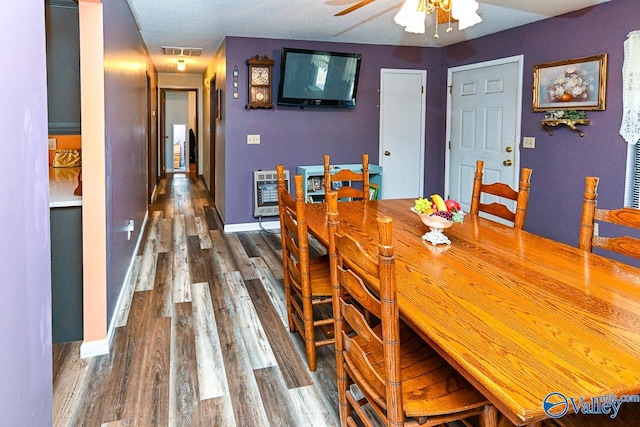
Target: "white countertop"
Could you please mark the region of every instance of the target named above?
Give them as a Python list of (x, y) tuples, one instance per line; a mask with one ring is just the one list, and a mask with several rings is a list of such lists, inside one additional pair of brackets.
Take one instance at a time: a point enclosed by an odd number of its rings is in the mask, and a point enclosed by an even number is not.
[(50, 208), (63, 207), (82, 206), (82, 196), (77, 196), (73, 194), (78, 184), (78, 175), (81, 168), (77, 167), (71, 168), (57, 168), (49, 167), (49, 184)]

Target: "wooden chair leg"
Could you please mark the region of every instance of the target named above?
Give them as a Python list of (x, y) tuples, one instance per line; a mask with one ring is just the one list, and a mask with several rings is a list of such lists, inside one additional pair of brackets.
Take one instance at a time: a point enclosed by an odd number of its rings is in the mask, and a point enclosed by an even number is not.
[[(305, 338), (306, 351), (308, 360), (308, 364), (310, 372), (315, 372), (317, 367), (316, 358), (316, 350), (315, 341), (312, 339)], [(313, 333), (313, 328), (311, 332)]]
[(309, 369), (312, 373), (316, 371), (316, 356), (315, 333), (313, 314), (313, 306), (311, 302), (311, 296), (307, 297), (303, 295), (304, 301), (303, 300), (304, 323), (304, 337)]
[(484, 408), (483, 413), (480, 418), (480, 427), (496, 427), (498, 422), (498, 413), (496, 409), (493, 405), (485, 405)]
[(284, 285), (285, 295), (286, 307), (289, 330), (292, 333), (296, 331), (296, 327), (295, 323), (293, 319), (294, 314), (293, 313), (293, 308), (291, 300), (291, 292), (290, 285), (287, 284), (285, 278), (285, 287)]
[(342, 427), (347, 425), (347, 419), (349, 418), (351, 411), (349, 410), (346, 393), (349, 387), (349, 381), (346, 375), (346, 372), (344, 368), (344, 361), (341, 354), (337, 356), (338, 362), (336, 366), (337, 379), (337, 383), (339, 403), (339, 414)]

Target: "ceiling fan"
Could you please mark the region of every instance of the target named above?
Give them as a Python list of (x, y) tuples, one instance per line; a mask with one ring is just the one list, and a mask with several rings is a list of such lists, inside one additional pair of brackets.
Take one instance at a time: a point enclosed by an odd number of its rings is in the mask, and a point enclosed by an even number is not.
[[(365, 6), (370, 3), (374, 2), (376, 0), (361, 0), (355, 4), (335, 14), (334, 16), (343, 16), (355, 11)], [(438, 24), (445, 24), (451, 22), (456, 22), (457, 20), (452, 17), (450, 13), (445, 12), (439, 8), (437, 10), (437, 16)]]

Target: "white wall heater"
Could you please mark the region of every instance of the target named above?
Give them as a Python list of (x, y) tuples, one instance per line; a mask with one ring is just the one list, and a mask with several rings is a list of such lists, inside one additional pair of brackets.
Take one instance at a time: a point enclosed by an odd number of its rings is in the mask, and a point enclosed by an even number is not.
[[(254, 186), (254, 217), (273, 216), (279, 215), (277, 180), (277, 174), (276, 170), (266, 171), (254, 171), (254, 178), (253, 182)], [(289, 171), (285, 169), (285, 186), (289, 191)]]

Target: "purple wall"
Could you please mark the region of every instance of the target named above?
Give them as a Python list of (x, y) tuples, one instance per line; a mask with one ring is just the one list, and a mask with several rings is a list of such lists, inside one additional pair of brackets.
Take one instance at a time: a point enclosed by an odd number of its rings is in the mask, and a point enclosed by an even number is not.
[[(522, 135), (536, 137), (536, 149), (521, 149), (521, 166), (533, 168), (531, 196), (526, 227), (529, 231), (573, 245), (577, 244), (585, 175), (600, 176), (600, 206), (621, 206), (623, 202), (626, 146), (618, 132), (621, 120), (621, 68), (623, 59), (622, 46), (628, 32), (640, 28), (640, 8), (635, 0), (617, 0), (605, 4), (445, 48), (436, 49), (228, 37), (226, 46), (227, 74), (236, 64), (240, 70), (240, 98), (236, 100), (226, 97), (225, 137), (223, 141), (225, 152), (224, 217), (227, 224), (253, 222), (251, 180), (254, 169), (271, 169), (280, 161), (293, 172), (299, 164), (319, 164), (323, 154), (328, 153), (336, 163), (358, 163), (362, 152), (369, 152), (372, 163), (378, 163), (378, 93), (380, 68), (428, 69), (425, 185), (427, 191), (443, 191), (444, 183), (447, 69), (451, 67), (523, 54), (524, 64)], [(352, 111), (303, 110), (277, 106), (275, 110), (247, 110), (246, 59), (259, 54), (275, 59), (274, 82), (278, 82), (281, 47), (313, 48), (363, 53), (357, 108)], [(606, 111), (587, 112), (592, 126), (586, 127), (584, 138), (567, 128), (557, 128), (551, 137), (539, 125), (544, 113), (531, 112), (533, 65), (599, 54), (609, 54), (607, 105)], [(246, 134), (261, 134), (261, 146), (247, 146)], [(231, 93), (231, 79), (227, 79), (226, 92)]]
[[(396, 68), (427, 69), (427, 100), (428, 108), (426, 128), (427, 142), (433, 141), (426, 153), (426, 189), (442, 185), (436, 170), (443, 167), (444, 153), (441, 142), (444, 134), (443, 111), (436, 107), (442, 104), (444, 94), (437, 90), (437, 83), (442, 79), (439, 50), (386, 46), (228, 37), (226, 41), (227, 76), (236, 65), (240, 71), (239, 99), (225, 96), (225, 198), (224, 215), (226, 224), (254, 222), (253, 211), (252, 171), (260, 169), (267, 170), (275, 169), (276, 164), (281, 163), (294, 174), (298, 165), (322, 164), (323, 154), (330, 154), (332, 163), (360, 163), (362, 153), (369, 152), (371, 164), (378, 164), (379, 128), (379, 86), (381, 68)], [(357, 53), (363, 56), (361, 67), (356, 109), (352, 110), (315, 109), (277, 106), (272, 110), (246, 110), (247, 96), (247, 69), (246, 60), (256, 55), (266, 55), (275, 60), (273, 97), (276, 98), (280, 69), (280, 55), (282, 47), (306, 48)], [(261, 145), (246, 145), (246, 134), (261, 134)], [(232, 81), (226, 78), (226, 94), (232, 93)]]
[[(103, 3), (105, 60), (106, 169), (107, 243), (107, 304), (108, 322), (110, 322), (130, 261), (134, 255), (134, 250), (147, 208), (147, 192), (146, 89), (147, 51), (126, 0), (114, 0)], [(124, 223), (132, 218), (135, 222), (135, 231), (128, 241)], [(150, 70), (148, 74), (154, 74), (155, 70)]]
[(44, 1), (23, 1), (4, 9), (0, 31), (0, 45), (3, 51), (11, 50), (22, 52), (15, 66), (3, 66), (0, 82), (0, 127), (3, 131), (2, 141), (3, 157), (8, 160), (0, 169), (0, 196), (3, 202), (0, 212), (0, 223), (4, 225), (0, 230), (0, 326), (0, 404), (1, 424), (9, 426), (46, 426), (52, 423), (52, 389), (51, 298), (47, 130), (47, 97), (45, 43)]
[[(442, 65), (443, 71), (442, 78), (446, 79), (446, 68), (455, 66), (516, 55), (524, 53), (522, 136), (536, 137), (536, 149), (521, 149), (521, 166), (533, 168), (526, 230), (572, 245), (577, 246), (585, 175), (600, 176), (599, 205), (607, 207), (619, 207), (623, 205), (626, 144), (619, 134), (622, 112), (621, 70), (623, 61), (623, 43), (629, 31), (640, 29), (640, 8), (637, 0), (616, 0), (602, 5), (514, 29), (446, 48)], [(533, 67), (538, 64), (587, 56), (608, 53), (608, 79), (606, 111), (586, 112), (592, 124), (584, 129), (584, 138), (567, 128), (556, 128), (552, 137), (541, 128), (540, 121), (545, 114), (532, 112)], [(445, 87), (446, 80), (440, 86)]]

